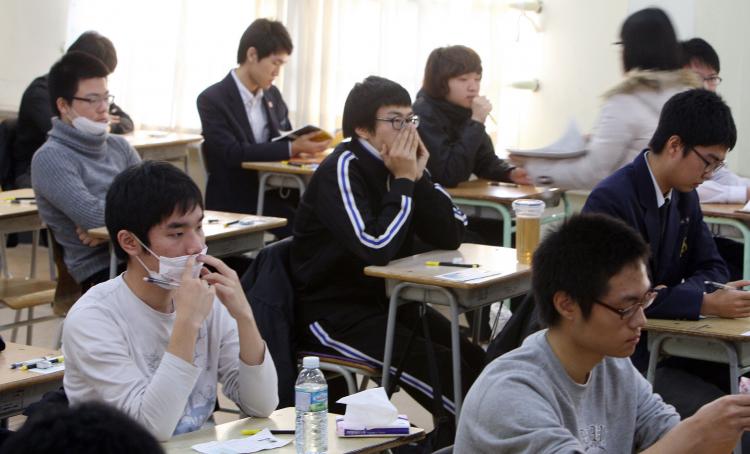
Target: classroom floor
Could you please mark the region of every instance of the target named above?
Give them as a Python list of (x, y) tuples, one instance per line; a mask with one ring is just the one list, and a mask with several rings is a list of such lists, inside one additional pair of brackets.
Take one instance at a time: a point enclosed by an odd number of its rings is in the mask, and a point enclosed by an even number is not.
[[(393, 401), (400, 413), (407, 414), (413, 423), (429, 431), (432, 427), (432, 418), (430, 413), (425, 410), (403, 391), (399, 391), (393, 396)], [(32, 345), (49, 348), (56, 348), (57, 336), (63, 319), (34, 324)], [(28, 274), (31, 254), (31, 246), (27, 244), (21, 244), (16, 247), (7, 249), (10, 272), (15, 276), (24, 276)], [(39, 247), (37, 254), (37, 268), (39, 277), (44, 278), (48, 276), (47, 248)], [(223, 412), (215, 412), (216, 424), (232, 421), (238, 418), (238, 414)], [(13, 321), (15, 314), (14, 310), (7, 308), (0, 308), (0, 324), (8, 323)], [(19, 429), (27, 417), (20, 415), (9, 418), (9, 429), (14, 430)], [(220, 393), (219, 398), (221, 408), (236, 409), (235, 405)], [(37, 307), (35, 311), (35, 317), (53, 314), (50, 307)], [(21, 328), (18, 332), (16, 343), (25, 343), (26, 337), (26, 328)], [(6, 341), (11, 341), (11, 330), (0, 332)], [(23, 318), (27, 317), (24, 312)]]

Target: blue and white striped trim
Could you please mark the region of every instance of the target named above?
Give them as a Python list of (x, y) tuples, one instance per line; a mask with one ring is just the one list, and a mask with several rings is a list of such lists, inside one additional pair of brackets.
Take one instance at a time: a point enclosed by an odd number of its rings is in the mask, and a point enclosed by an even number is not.
[[(456, 219), (463, 223), (464, 227), (468, 225), (468, 218), (457, 206), (453, 205), (452, 210), (453, 208), (453, 214)], [(445, 195), (452, 203), (452, 199), (450, 195), (441, 185), (437, 183), (433, 183), (435, 189), (436, 189)]]
[[(309, 329), (322, 345), (329, 347), (350, 358), (368, 362), (382, 369), (383, 363), (356, 349), (348, 345), (333, 339), (329, 335), (317, 321), (309, 325)], [(418, 390), (430, 398), (433, 398), (433, 392), (432, 387), (406, 372), (402, 372), (401, 377), (401, 381)], [(445, 396), (441, 396), (444, 408), (448, 411), (455, 415), (455, 403)], [(390, 367), (393, 374), (398, 370), (395, 366)]]
[(351, 151), (346, 151), (341, 154), (337, 163), (337, 177), (340, 191), (345, 209), (354, 230), (355, 236), (366, 246), (375, 249), (379, 249), (387, 246), (405, 224), (409, 217), (412, 207), (412, 198), (407, 196), (401, 196), (401, 206), (399, 211), (391, 223), (386, 229), (384, 233), (377, 237), (370, 234), (365, 231), (365, 226), (361, 216), (356, 206), (356, 202), (353, 195), (349, 179), (349, 165), (352, 160), (356, 158)]

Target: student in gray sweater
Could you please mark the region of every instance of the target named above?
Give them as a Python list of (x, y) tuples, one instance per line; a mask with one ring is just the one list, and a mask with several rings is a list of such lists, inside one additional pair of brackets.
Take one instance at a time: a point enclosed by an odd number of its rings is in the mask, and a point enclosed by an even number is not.
[(646, 321), (643, 310), (654, 301), (657, 290), (651, 288), (646, 268), (648, 247), (637, 233), (620, 221), (603, 215), (579, 215), (571, 219), (544, 240), (534, 255), (532, 283), (540, 318), (550, 327), (528, 337), (521, 347), (498, 358), (488, 365), (467, 394), (460, 419), (454, 453), (535, 453), (730, 452), (750, 423), (750, 395), (726, 396), (706, 405), (682, 423), (674, 408), (664, 403), (629, 360), (637, 344)]
[(124, 138), (108, 134), (109, 107), (113, 98), (107, 90), (108, 69), (100, 60), (81, 52), (69, 52), (53, 65), (49, 74), (49, 90), (55, 114), (47, 141), (35, 153), (31, 163), (32, 180), (40, 215), (64, 250), (64, 261), (73, 278), (86, 290), (91, 286), (108, 278), (109, 255), (107, 245), (91, 238), (85, 233), (89, 229), (105, 226), (104, 213), (106, 193), (115, 175), (141, 160)]

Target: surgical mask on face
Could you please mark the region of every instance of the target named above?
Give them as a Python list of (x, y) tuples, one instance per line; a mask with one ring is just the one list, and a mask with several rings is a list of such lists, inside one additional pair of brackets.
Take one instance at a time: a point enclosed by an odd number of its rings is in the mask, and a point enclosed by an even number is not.
[(201, 268), (204, 267), (202, 263), (197, 261), (197, 256), (207, 254), (207, 246), (203, 247), (199, 254), (181, 256), (177, 257), (166, 257), (157, 255), (146, 246), (138, 238), (134, 236), (139, 243), (152, 255), (159, 260), (159, 271), (155, 272), (149, 269), (141, 259), (137, 255), (135, 257), (148, 273), (151, 278), (162, 281), (169, 282), (176, 285), (171, 285), (154, 282), (155, 285), (168, 290), (172, 290), (179, 286), (184, 271), (190, 257), (195, 257), (196, 261), (191, 272), (191, 277), (195, 278), (199, 277)]
[(96, 136), (102, 136), (108, 133), (109, 126), (108, 122), (97, 122), (77, 114), (74, 109), (70, 109), (76, 116), (71, 121), (74, 128), (82, 132)]

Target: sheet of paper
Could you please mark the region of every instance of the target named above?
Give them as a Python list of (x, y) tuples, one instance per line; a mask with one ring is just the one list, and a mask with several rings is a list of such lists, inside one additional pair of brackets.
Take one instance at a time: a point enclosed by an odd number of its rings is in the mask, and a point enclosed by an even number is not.
[(495, 275), (503, 274), (503, 272), (496, 270), (477, 268), (468, 268), (470, 269), (465, 269), (437, 275), (435, 277), (457, 282), (464, 282), (483, 278)]
[(269, 429), (265, 429), (260, 432), (252, 436), (229, 440), (221, 442), (215, 441), (193, 445), (191, 448), (199, 453), (208, 454), (229, 454), (252, 453), (264, 450), (279, 448), (285, 446), (293, 440), (282, 440), (272, 435)]
[(58, 363), (60, 364), (56, 364), (51, 367), (44, 369), (36, 368), (32, 369), (28, 369), (29, 372), (31, 372), (39, 374), (48, 374), (60, 371), (64, 371), (65, 367), (64, 363)]
[(557, 141), (545, 147), (534, 149), (524, 149), (508, 148), (508, 152), (515, 155), (525, 157), (534, 157), (555, 159), (568, 158), (579, 156), (586, 153), (586, 140), (579, 130), (575, 120), (571, 119), (565, 132)]

